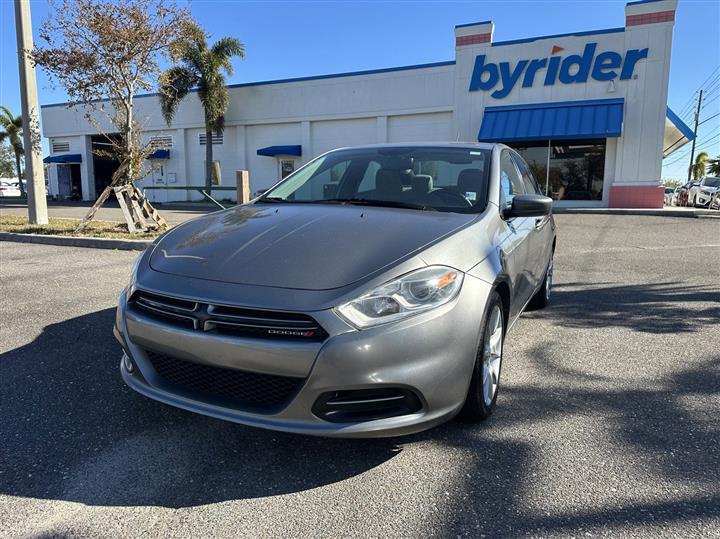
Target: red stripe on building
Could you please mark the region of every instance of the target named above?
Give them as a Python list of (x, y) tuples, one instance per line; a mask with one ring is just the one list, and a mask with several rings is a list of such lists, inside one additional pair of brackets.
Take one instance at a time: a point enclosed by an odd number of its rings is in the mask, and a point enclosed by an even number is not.
[(491, 41), (491, 33), (484, 33), (486, 34), (481, 34), (462, 36), (456, 37), (456, 47), (467, 45), (473, 45), (478, 44), (487, 43)]
[(608, 206), (611, 208), (663, 208), (664, 204), (664, 188), (661, 186), (615, 186), (611, 185), (609, 192), (609, 201)]
[(631, 26), (666, 22), (670, 22), (674, 21), (675, 11), (673, 10), (637, 15), (631, 15), (626, 17), (626, 27)]

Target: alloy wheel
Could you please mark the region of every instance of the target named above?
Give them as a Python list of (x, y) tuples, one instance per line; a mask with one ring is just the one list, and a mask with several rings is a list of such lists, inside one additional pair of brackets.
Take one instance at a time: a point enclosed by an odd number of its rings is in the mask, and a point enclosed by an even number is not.
[(482, 373), (482, 382), (483, 400), (486, 406), (491, 406), (498, 388), (502, 356), (503, 336), (503, 322), (502, 313), (499, 305), (494, 305), (488, 317), (488, 322), (485, 333), (485, 339), (483, 352)]

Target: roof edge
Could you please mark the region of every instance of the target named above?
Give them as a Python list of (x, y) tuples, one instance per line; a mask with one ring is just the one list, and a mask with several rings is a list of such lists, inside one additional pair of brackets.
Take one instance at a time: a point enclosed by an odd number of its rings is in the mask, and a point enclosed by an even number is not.
[[(455, 60), (445, 61), (404, 66), (347, 72), (282, 79), (277, 79), (244, 83), (229, 84), (226, 88), (237, 88), (288, 83), (337, 78), (378, 74), (387, 72), (406, 71), (416, 69), (425, 69), (455, 65)], [(67, 106), (69, 102), (61, 102), (41, 105), (41, 108), (47, 108)], [(158, 97), (159, 93), (153, 92), (149, 93), (136, 95), (135, 98)], [(105, 97), (97, 102), (103, 102), (110, 101)], [(191, 92), (197, 92), (197, 89), (192, 89)]]

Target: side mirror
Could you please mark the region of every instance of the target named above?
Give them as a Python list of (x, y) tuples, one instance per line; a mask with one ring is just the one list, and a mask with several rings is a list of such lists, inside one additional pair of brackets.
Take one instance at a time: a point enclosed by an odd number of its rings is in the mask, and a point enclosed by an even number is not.
[(507, 219), (517, 217), (541, 217), (551, 214), (553, 202), (551, 198), (542, 195), (534, 194), (524, 194), (513, 197), (511, 207), (503, 210), (503, 218)]

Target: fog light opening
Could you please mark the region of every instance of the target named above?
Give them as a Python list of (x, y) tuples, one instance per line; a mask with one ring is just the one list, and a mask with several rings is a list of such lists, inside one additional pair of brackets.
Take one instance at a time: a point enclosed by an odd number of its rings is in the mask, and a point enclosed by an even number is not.
[(128, 373), (132, 373), (134, 370), (134, 365), (132, 361), (128, 355), (124, 353), (123, 358), (123, 365), (125, 369)]
[(374, 388), (366, 389), (338, 391), (323, 393), (317, 400), (312, 409), (314, 415), (326, 421), (338, 423), (347, 423), (368, 421), (406, 415), (418, 412), (423, 408), (419, 398), (413, 391), (403, 388)]

